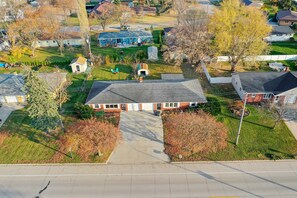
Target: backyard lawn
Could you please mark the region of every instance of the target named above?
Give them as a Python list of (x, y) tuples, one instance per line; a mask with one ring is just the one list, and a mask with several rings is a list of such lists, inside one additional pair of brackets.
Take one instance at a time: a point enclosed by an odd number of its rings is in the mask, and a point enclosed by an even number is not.
[(289, 42), (272, 42), (271, 46), (271, 50), (270, 54), (273, 55), (284, 55), (297, 54), (297, 44), (296, 40), (295, 42), (291, 42), (287, 41)]

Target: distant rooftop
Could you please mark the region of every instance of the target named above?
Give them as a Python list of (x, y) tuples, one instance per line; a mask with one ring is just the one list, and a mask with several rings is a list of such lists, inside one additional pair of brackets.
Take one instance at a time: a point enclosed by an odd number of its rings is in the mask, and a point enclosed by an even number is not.
[(109, 39), (126, 38), (134, 38), (143, 37), (147, 37), (151, 38), (152, 36), (151, 32), (145, 31), (120, 31), (118, 32), (103, 32), (99, 34), (98, 39)]
[(272, 35), (287, 34), (292, 34), (295, 32), (288, 26), (273, 26), (273, 29), (271, 33)]

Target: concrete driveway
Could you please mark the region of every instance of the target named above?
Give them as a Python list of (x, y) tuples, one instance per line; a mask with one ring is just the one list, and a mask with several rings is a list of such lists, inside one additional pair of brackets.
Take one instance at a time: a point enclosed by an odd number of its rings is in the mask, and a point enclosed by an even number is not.
[(284, 116), (284, 120), (287, 126), (290, 130), (297, 141), (297, 105), (291, 105), (293, 106), (289, 106), (289, 107), (286, 111)]
[(161, 117), (154, 116), (151, 112), (121, 112), (120, 128), (122, 135), (122, 140), (116, 148), (110, 158), (108, 163), (115, 164), (135, 164), (158, 163), (163, 163), (169, 161), (169, 157), (163, 152), (164, 148), (163, 135), (163, 126), (162, 122)]
[(23, 105), (20, 105), (16, 103), (3, 103), (3, 105), (0, 109), (0, 119), (3, 121), (0, 123), (0, 127), (2, 126), (13, 110), (14, 111), (20, 109), (24, 107)]

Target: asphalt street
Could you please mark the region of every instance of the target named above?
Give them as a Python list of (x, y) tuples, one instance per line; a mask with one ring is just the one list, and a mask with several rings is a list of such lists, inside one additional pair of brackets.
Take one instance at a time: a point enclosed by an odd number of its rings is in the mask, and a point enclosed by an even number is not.
[(74, 165), (0, 165), (0, 197), (11, 198), (26, 197), (52, 197), (56, 198), (61, 197), (119, 197), (123, 198), (128, 197), (135, 197), (139, 198), (148, 197), (227, 197), (297, 197), (297, 161), (248, 161), (244, 162), (208, 162), (181, 164), (174, 164), (170, 163), (158, 164), (120, 165), (95, 165), (97, 164)]

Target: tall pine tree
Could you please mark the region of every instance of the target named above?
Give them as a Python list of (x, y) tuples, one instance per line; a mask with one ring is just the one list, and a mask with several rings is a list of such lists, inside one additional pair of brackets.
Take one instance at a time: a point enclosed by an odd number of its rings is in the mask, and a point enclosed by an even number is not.
[(26, 73), (25, 78), (26, 82), (25, 84), (25, 88), (28, 96), (27, 100), (28, 106), (27, 110), (29, 114), (29, 116), (33, 121), (34, 126), (38, 129), (43, 130), (46, 132), (56, 127), (60, 118), (58, 111), (58, 107), (53, 97), (53, 93), (50, 92), (49, 88), (44, 81), (37, 76), (37, 72), (31, 70)]

